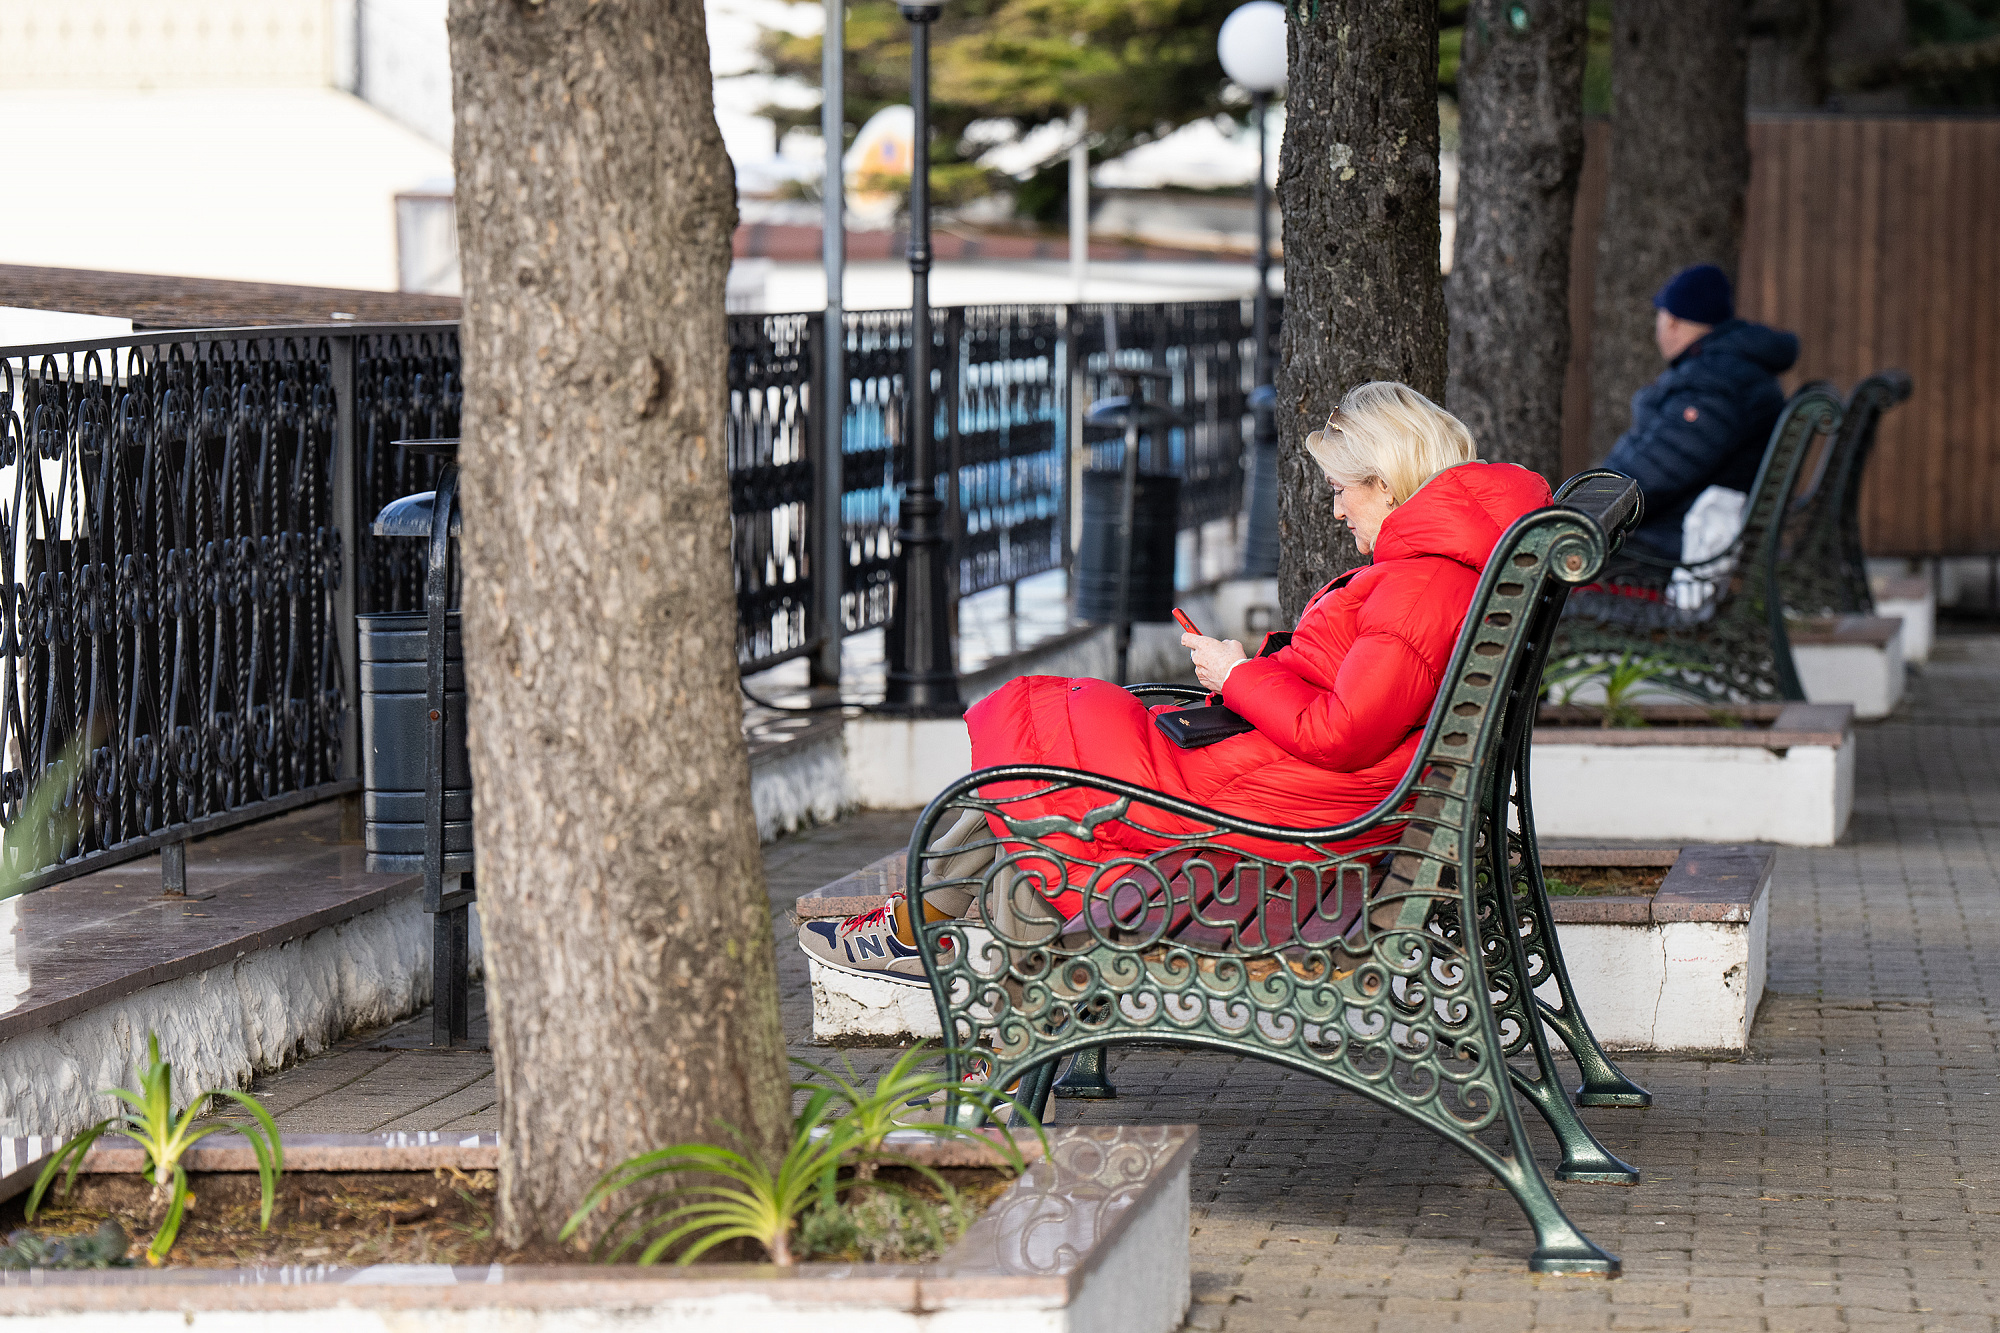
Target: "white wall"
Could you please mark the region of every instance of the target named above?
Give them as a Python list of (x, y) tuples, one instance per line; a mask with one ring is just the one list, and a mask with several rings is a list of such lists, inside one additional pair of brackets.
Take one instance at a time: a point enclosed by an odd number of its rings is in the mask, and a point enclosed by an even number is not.
[(450, 173), (446, 151), (343, 92), (322, 88), (0, 91), (0, 123), (8, 127), (7, 171), (11, 182), (61, 182), (10, 209), (0, 233), (0, 263), (397, 291), (395, 195)]
[(339, 76), (336, 30), (342, 7), (329, 0), (0, 0), (0, 89), (124, 89), (333, 86)]
[(383, 112), (441, 147), (449, 148), (452, 138), (452, 101), (448, 40), (445, 24), (446, 0), (352, 0), (359, 6), (361, 62), (360, 95)]

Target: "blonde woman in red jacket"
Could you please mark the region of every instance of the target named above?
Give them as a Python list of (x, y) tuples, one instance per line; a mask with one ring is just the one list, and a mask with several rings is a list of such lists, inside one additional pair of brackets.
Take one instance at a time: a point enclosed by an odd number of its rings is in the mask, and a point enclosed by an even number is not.
[[(1253, 658), (1240, 643), (1184, 634), (1198, 680), (1255, 729), (1198, 749), (1181, 749), (1163, 734), (1142, 702), (1112, 682), (1023, 676), (978, 702), (966, 713), (974, 769), (1011, 763), (1046, 763), (1115, 777), (1241, 817), (1302, 828), (1331, 826), (1365, 814), (1391, 793), (1410, 765), (1477, 583), (1498, 539), (1515, 520), (1552, 500), (1541, 476), (1513, 465), (1481, 463), (1464, 424), (1405, 384), (1375, 381), (1354, 388), (1306, 446), (1335, 494), (1335, 510), (1370, 563), (1329, 583), (1308, 603), (1287, 645)], [(807, 922), (800, 933), (806, 952), (831, 967), (925, 984), (900, 898), (878, 912), (844, 922)], [(1091, 844), (1056, 838), (1063, 850), (1098, 861), (1166, 846), (1126, 821), (1100, 825)], [(1008, 807), (1015, 818), (1058, 813), (1075, 819), (1107, 799), (1102, 793), (1072, 789)], [(1191, 824), (1162, 812), (1133, 810), (1132, 819), (1168, 833), (1191, 831)], [(1242, 850), (1279, 859), (1297, 859), (1302, 848), (1240, 837)], [(949, 830), (946, 841), (983, 841), (984, 827), (974, 818)], [(1054, 895), (1051, 906), (1066, 915), (1079, 909), (1081, 894), (1072, 889)], [(927, 914), (970, 904), (934, 903), (926, 892)], [(1368, 842), (1394, 840), (1393, 826)], [(955, 864), (952, 877), (975, 872)]]

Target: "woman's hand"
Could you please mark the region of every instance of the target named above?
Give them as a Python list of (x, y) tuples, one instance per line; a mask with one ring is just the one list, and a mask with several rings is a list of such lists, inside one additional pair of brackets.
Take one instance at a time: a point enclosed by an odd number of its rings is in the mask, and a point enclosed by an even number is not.
[(1220, 691), (1230, 669), (1236, 663), (1247, 660), (1247, 654), (1242, 644), (1233, 640), (1220, 640), (1192, 633), (1183, 633), (1180, 640), (1183, 646), (1190, 649), (1196, 676), (1201, 685), (1212, 692)]

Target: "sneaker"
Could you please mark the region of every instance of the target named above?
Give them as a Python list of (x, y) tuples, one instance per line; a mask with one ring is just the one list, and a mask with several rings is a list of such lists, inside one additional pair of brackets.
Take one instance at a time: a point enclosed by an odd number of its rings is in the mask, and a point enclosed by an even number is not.
[(929, 986), (920, 951), (895, 938), (894, 908), (902, 899), (897, 894), (872, 911), (841, 920), (807, 920), (799, 928), (799, 943), (806, 955), (824, 965), (848, 973), (917, 986)]

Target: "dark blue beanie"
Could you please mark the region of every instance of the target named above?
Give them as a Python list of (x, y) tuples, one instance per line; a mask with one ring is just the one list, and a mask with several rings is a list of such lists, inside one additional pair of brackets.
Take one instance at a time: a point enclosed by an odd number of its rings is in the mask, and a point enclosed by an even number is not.
[(1684, 320), (1707, 325), (1717, 325), (1730, 319), (1734, 313), (1729, 279), (1719, 267), (1711, 264), (1702, 264), (1683, 269), (1667, 282), (1654, 297), (1653, 304)]

